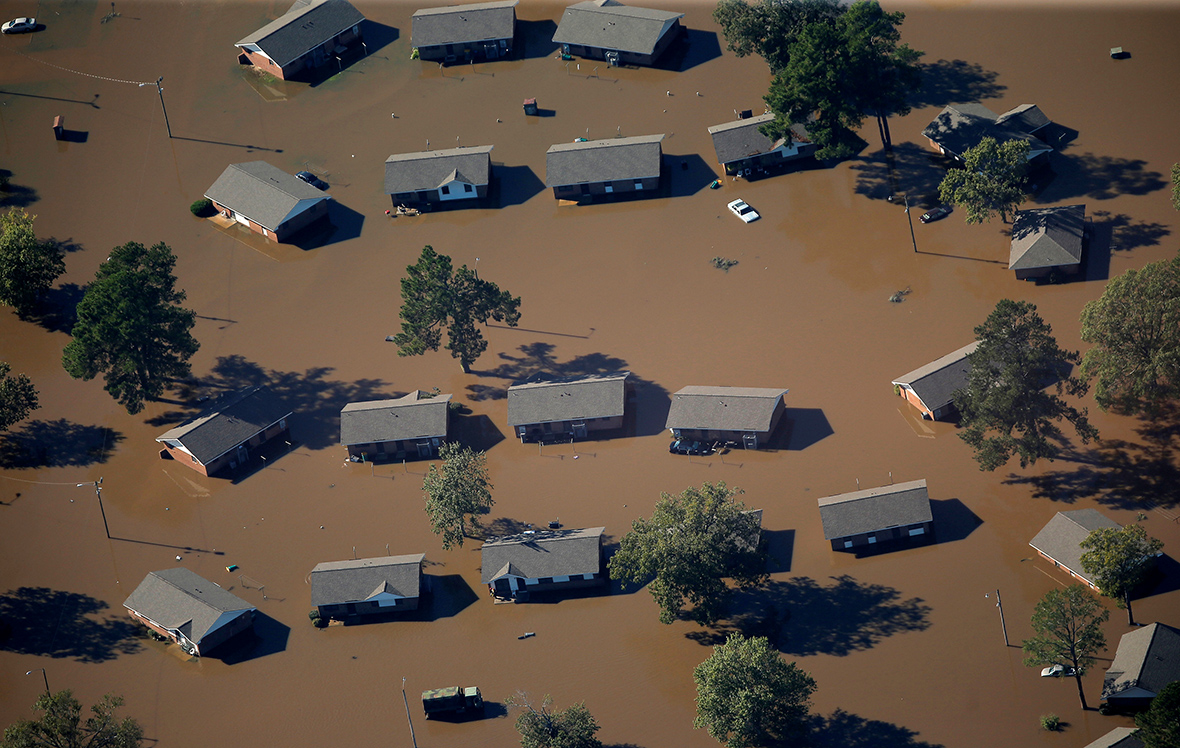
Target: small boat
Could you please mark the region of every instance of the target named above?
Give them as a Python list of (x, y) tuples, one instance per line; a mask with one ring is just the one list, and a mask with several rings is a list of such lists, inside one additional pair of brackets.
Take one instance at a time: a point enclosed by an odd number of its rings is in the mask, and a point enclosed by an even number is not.
[(521, 640), (534, 637), (536, 632), (527, 632), (522, 635), (518, 636), (518, 640)]

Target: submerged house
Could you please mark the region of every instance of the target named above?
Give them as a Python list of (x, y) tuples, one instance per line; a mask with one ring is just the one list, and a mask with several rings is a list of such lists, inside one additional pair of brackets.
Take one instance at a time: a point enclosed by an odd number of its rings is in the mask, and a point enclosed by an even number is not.
[(825, 538), (830, 542), (833, 550), (848, 550), (870, 546), (883, 542), (930, 535), (933, 531), (933, 516), (926, 481), (922, 479), (914, 481), (821, 498), (818, 502)]
[(491, 593), (495, 598), (526, 602), (530, 593), (605, 585), (606, 579), (603, 573), (602, 550), (604, 527), (584, 529), (527, 531), (520, 534), (489, 539), (481, 548), (481, 582), (488, 585)]
[(1050, 122), (1035, 105), (1023, 105), (999, 115), (981, 104), (968, 103), (946, 106), (922, 132), (933, 147), (941, 153), (962, 162), (962, 154), (969, 149), (978, 145), (984, 137), (991, 137), (1001, 144), (1010, 140), (1023, 140), (1029, 143), (1028, 160), (1029, 164), (1042, 164), (1054, 148), (1036, 136)]
[(978, 340), (964, 346), (896, 379), (892, 383), (899, 394), (920, 411), (925, 419), (942, 420), (954, 413), (953, 393), (967, 386), (970, 373), (970, 363), (968, 356), (978, 348)]
[(701, 386), (687, 386), (674, 393), (666, 423), (674, 438), (710, 442), (725, 442), (739, 444), (748, 449), (757, 449), (766, 445), (785, 411), (785, 389)]
[(653, 65), (683, 32), (680, 22), (682, 13), (627, 6), (615, 0), (588, 0), (566, 7), (552, 40), (560, 45), (564, 54), (605, 61), (608, 65)]
[(350, 403), (340, 411), (341, 444), (347, 448), (350, 459), (356, 461), (404, 460), (408, 457), (428, 459), (436, 456), (447, 436), (452, 395), (448, 393), (426, 398), (422, 392), (416, 390), (400, 398)]
[(1168, 685), (1180, 679), (1180, 629), (1157, 622), (1122, 635), (1112, 662), (1104, 677), (1102, 698), (1108, 705), (1123, 709), (1135, 709), (1147, 707), (1155, 696)]
[(551, 146), (546, 154), (546, 185), (553, 189), (555, 199), (576, 200), (600, 195), (652, 191), (659, 189), (662, 170), (662, 141), (664, 134), (558, 144)]
[(554, 438), (585, 439), (590, 433), (622, 428), (628, 391), (627, 384), (630, 372), (621, 371), (612, 373), (559, 378), (543, 376), (537, 376), (508, 387), (508, 424), (521, 441), (541, 441)]
[(499, 0), (492, 2), (475, 3), (417, 10), (412, 16), (411, 46), (418, 51), (419, 58), (423, 60), (448, 62), (482, 60), (494, 60), (511, 54), (515, 35), (517, 0)]
[(328, 217), (328, 205), (331, 197), (321, 190), (263, 161), (256, 161), (229, 165), (204, 195), (225, 218), (235, 220), (255, 232), (279, 242), (284, 241), (297, 231)]
[(319, 563), (310, 572), (311, 602), (323, 618), (341, 618), (410, 611), (418, 609), (422, 584), (422, 565), (424, 554), (415, 554)]
[(1083, 570), (1081, 564), (1082, 549), (1079, 544), (1086, 539), (1092, 531), (1099, 529), (1120, 529), (1120, 525), (1096, 510), (1090, 508), (1059, 512), (1045, 525), (1029, 543), (1039, 554), (1093, 589), (1098, 590), (1097, 586)]
[(1136, 734), (1138, 728), (1130, 727), (1116, 727), (1103, 736), (1088, 744), (1083, 748), (1144, 748), (1144, 743)]
[(235, 46), (240, 50), (239, 61), (281, 79), (295, 78), (333, 62), (331, 71), (335, 72), (342, 63), (342, 59), (361, 50), (363, 43), (360, 27), (365, 17), (346, 0), (297, 0), (285, 14), (237, 42)]
[(133, 618), (157, 633), (170, 639), (191, 655), (202, 656), (239, 634), (253, 630), (255, 607), (212, 582), (183, 567), (150, 572), (123, 604)]
[(1009, 269), (1014, 270), (1017, 280), (1037, 279), (1056, 273), (1071, 276), (1080, 273), (1085, 230), (1085, 205), (1075, 205), (1017, 211), (1013, 220)]
[(208, 406), (202, 413), (157, 437), (156, 441), (164, 445), (162, 456), (166, 455), (205, 475), (212, 475), (226, 468), (235, 469), (245, 464), (263, 445), (288, 431), (287, 419), (293, 414), (282, 400), (265, 387), (248, 387), (237, 392), (226, 394)]
[(494, 146), (477, 146), (392, 155), (385, 161), (385, 192), (390, 195), (394, 205), (405, 203), (439, 203), (487, 197), (491, 172), (490, 153)]
[(773, 140), (759, 131), (759, 127), (774, 120), (772, 112), (709, 127), (718, 162), (724, 169), (726, 174), (748, 176), (754, 173), (769, 170), (813, 155), (816, 149), (804, 127), (797, 124), (790, 127), (790, 135)]

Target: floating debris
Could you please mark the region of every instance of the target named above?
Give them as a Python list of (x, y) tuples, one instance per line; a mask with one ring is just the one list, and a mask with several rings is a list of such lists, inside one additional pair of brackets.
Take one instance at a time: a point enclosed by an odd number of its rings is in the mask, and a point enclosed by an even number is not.
[(225, 567), (227, 572), (231, 572), (231, 573), (235, 571), (239, 568), (237, 564), (231, 564)]
[(728, 272), (730, 268), (739, 264), (739, 261), (732, 259), (717, 256), (709, 260), (713, 267)]
[(905, 289), (897, 291), (889, 297), (889, 301), (893, 303), (900, 303), (906, 299), (904, 298), (912, 292), (911, 287), (907, 286)]
[(529, 638), (535, 637), (535, 632), (527, 632), (522, 635), (518, 636), (518, 640), (521, 640)]

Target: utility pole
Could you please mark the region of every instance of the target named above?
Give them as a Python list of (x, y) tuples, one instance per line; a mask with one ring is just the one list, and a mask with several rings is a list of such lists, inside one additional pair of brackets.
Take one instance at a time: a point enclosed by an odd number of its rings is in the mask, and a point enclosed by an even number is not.
[[(1001, 598), (999, 588), (996, 591), (996, 598), (997, 600), (996, 605), (999, 611), (1000, 618), (1006, 647), (1010, 645), (1005, 622)], [(985, 598), (989, 596), (986, 593)]]
[(111, 539), (109, 528), (102, 501), (101, 494), (101, 486), (103, 479), (101, 476), (98, 480), (92, 483), (81, 483), (77, 484), (77, 487), (82, 487), (92, 485), (95, 487), (98, 502), (104, 523), (104, 528), (108, 539)]
[(26, 672), (27, 677), (33, 673), (38, 671), (42, 672), (45, 687), (45, 691), (47, 696), (51, 695), (50, 689), (48, 684), (46, 671), (45, 668), (38, 668)]
[(405, 690), (405, 684), (406, 678), (403, 676), (402, 685), (403, 702), (404, 702), (412, 740), (414, 748), (417, 748), (416, 739), (408, 706), (408, 702)]
[[(161, 104), (169, 138), (172, 140), (173, 136), (170, 129), (170, 125), (162, 93), (162, 84), (163, 76), (160, 76), (155, 83), (157, 89)], [(142, 83), (138, 85), (141, 87), (151, 84), (149, 83)]]

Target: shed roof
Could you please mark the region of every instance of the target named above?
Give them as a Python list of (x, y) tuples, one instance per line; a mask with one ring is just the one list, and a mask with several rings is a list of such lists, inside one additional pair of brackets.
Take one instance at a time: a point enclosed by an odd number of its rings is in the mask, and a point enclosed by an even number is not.
[(657, 177), (661, 174), (662, 152), (660, 143), (665, 135), (651, 135), (557, 144), (549, 147), (546, 158), (546, 185), (550, 187), (578, 184)]
[(787, 394), (788, 390), (782, 389), (707, 386), (686, 386), (673, 395), (666, 425), (667, 429), (697, 429), (752, 432), (766, 432), (770, 430), (777, 403)]
[(425, 555), (414, 554), (318, 563), (310, 573), (311, 601), (312, 606), (332, 605), (365, 601), (382, 594), (391, 594), (406, 598), (418, 598), (420, 593), (421, 565)]
[(207, 191), (205, 197), (229, 208), (274, 232), (300, 204), (306, 201), (316, 202), (331, 199), (326, 193), (263, 161), (230, 164)]
[(1051, 147), (1029, 132), (1020, 129), (1026, 123), (1023, 117), (1014, 115), (1000, 123), (1000, 116), (981, 104), (966, 103), (946, 106), (923, 131), (923, 135), (956, 156), (977, 145), (985, 137), (991, 136), (1000, 143), (1015, 139), (1024, 140), (1029, 143), (1029, 161), (1039, 155), (1052, 151)]
[(506, 575), (537, 579), (539, 578), (599, 573), (601, 563), (601, 543), (605, 527), (561, 530), (542, 530), (490, 539), (481, 547), (481, 582), (486, 584)]
[(200, 462), (206, 465), (292, 414), (283, 401), (265, 386), (245, 388), (236, 392), (227, 393), (211, 403), (202, 413), (157, 437), (158, 442), (176, 440)]
[(1013, 219), (1009, 269), (1017, 270), (1076, 265), (1081, 261), (1084, 226), (1085, 207), (1082, 203), (1074, 205), (1018, 211)]
[(999, 124), (1008, 124), (1024, 132), (1032, 134), (1050, 124), (1051, 120), (1034, 104), (1022, 104), (1002, 114), (996, 119)]
[(925, 478), (913, 481), (821, 498), (818, 503), (826, 540), (868, 533), (884, 529), (928, 522), (932, 522), (932, 512)]
[(286, 13), (237, 42), (235, 46), (256, 45), (281, 68), (341, 33), (365, 20), (364, 16), (346, 0), (297, 0)]
[(1172, 682), (1180, 680), (1180, 630), (1157, 622), (1122, 635), (1112, 662), (1104, 677), (1102, 698), (1118, 697), (1119, 693), (1136, 687), (1155, 695)]
[(479, 186), (488, 185), (490, 177), (490, 156), (493, 146), (474, 146), (441, 150), (390, 155), (385, 164), (385, 193), (392, 194), (436, 189), (453, 181)]
[(627, 6), (615, 0), (588, 0), (566, 7), (553, 38), (554, 43), (565, 43), (633, 53), (643, 55), (652, 54), (658, 42), (671, 27), (676, 20), (683, 17), (682, 13)]
[(253, 611), (255, 607), (212, 582), (183, 567), (150, 572), (125, 601), (125, 607), (169, 629), (178, 630), (189, 640), (199, 645), (201, 640), (225, 613), (237, 611)]
[(631, 372), (622, 371), (609, 373), (557, 378), (540, 375), (508, 387), (508, 422), (510, 426), (595, 418), (608, 418), (623, 415), (626, 401), (626, 381)]
[(891, 384), (908, 386), (931, 411), (944, 407), (952, 402), (954, 391), (967, 387), (970, 371), (970, 363), (967, 356), (975, 351), (979, 341), (975, 341), (894, 380)]
[(1030, 542), (1032, 547), (1091, 584), (1091, 578), (1082, 570), (1081, 563), (1082, 550), (1079, 545), (1093, 530), (1107, 528), (1118, 530), (1121, 526), (1093, 508), (1059, 512), (1038, 532)]
[(453, 395), (447, 394), (426, 398), (418, 389), (400, 398), (350, 403), (343, 408), (340, 415), (341, 444), (345, 446), (371, 443), (446, 436), (447, 432), (449, 404)]
[(493, 2), (485, 2), (416, 10), (412, 17), (411, 46), (416, 47), (486, 41), (512, 38), (515, 33), (515, 10), (519, 0), (498, 0)]
[[(711, 134), (718, 162), (724, 164), (768, 153), (785, 144), (785, 137), (773, 141), (758, 130), (761, 125), (773, 121), (776, 116), (772, 113), (766, 113), (761, 115), (709, 127), (707, 131)], [(792, 135), (799, 140), (807, 140), (798, 133), (792, 127)]]

